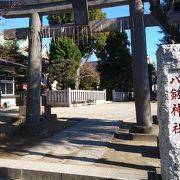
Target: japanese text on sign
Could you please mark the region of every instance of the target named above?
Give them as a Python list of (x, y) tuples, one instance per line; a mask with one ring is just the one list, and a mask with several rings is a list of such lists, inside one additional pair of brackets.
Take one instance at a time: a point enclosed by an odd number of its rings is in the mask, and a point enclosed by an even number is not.
[(174, 73), (172, 74), (171, 74), (168, 80), (169, 82), (168, 81), (169, 90), (170, 106), (170, 110), (171, 126), (171, 132), (175, 134), (176, 134), (180, 133), (180, 75), (178, 75)]

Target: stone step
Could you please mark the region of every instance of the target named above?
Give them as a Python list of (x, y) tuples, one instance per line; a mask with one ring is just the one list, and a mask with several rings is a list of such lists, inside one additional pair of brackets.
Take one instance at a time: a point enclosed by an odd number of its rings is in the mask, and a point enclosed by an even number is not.
[(23, 117), (16, 118), (14, 122), (11, 124), (14, 125), (19, 126), (20, 125), (24, 123), (25, 123), (26, 119), (26, 117), (22, 116)]
[[(0, 126), (9, 125), (19, 125), (25, 122), (26, 121), (26, 117), (24, 116), (19, 116), (11, 114), (3, 113), (4, 114), (0, 114)], [(53, 121), (57, 120), (57, 115), (55, 114), (51, 114), (47, 117), (48, 121)], [(46, 117), (42, 116), (42, 118), (41, 116), (42, 120)]]
[(19, 130), (20, 126), (24, 121), (25, 123), (25, 117), (20, 118), (18, 117), (19, 118), (15, 117), (9, 117), (5, 116), (7, 117), (0, 117), (0, 141), (3, 141), (7, 139), (5, 138), (7, 138), (14, 135)]
[(19, 114), (17, 113), (4, 112), (0, 112), (0, 118), (18, 118), (19, 116)]
[(133, 135), (127, 132), (118, 132), (120, 131), (116, 132), (114, 136), (116, 139), (129, 140), (133, 140)]
[(157, 135), (151, 134), (146, 134), (134, 133), (130, 133), (133, 138), (134, 141), (147, 141), (156, 142), (157, 140)]
[(13, 124), (16, 120), (16, 118), (4, 117), (0, 117), (0, 126)]
[(72, 165), (68, 164), (52, 163), (47, 163), (31, 161), (14, 160), (0, 159), (1, 162), (0, 167), (0, 177), (8, 177), (14, 179), (18, 179), (35, 180), (40, 179), (44, 180), (48, 179), (57, 180), (104, 180), (108, 179), (115, 180), (143, 180), (148, 179), (149, 175), (149, 173), (145, 171), (139, 170), (131, 170), (123, 169), (111, 168), (92, 166)]
[[(15, 133), (21, 128), (21, 134), (24, 130), (20, 127), (23, 127), (20, 125), (24, 125), (25, 121), (26, 121), (26, 117), (22, 116), (23, 117), (12, 117), (10, 118), (6, 116), (7, 117), (0, 117), (0, 141), (4, 140), (8, 137), (13, 135)], [(42, 122), (40, 127), (37, 127), (38, 131), (42, 128), (44, 127), (42, 126), (48, 123), (50, 123), (57, 120), (57, 115), (55, 114), (51, 114), (51, 116), (50, 114), (44, 122), (43, 116), (42, 118), (43, 124)], [(27, 128), (29, 129), (25, 129), (25, 134), (29, 131), (31, 131), (31, 129)]]
[(149, 141), (153, 142), (157, 141), (157, 135), (151, 134), (146, 134), (134, 133), (130, 133), (124, 132), (126, 133), (122, 132), (116, 132), (114, 136), (115, 138), (124, 140), (128, 140), (141, 141)]
[(24, 122), (25, 122), (25, 117), (1, 117), (0, 115), (0, 126), (9, 125), (19, 125)]
[(157, 139), (159, 131), (159, 126), (155, 124), (153, 124), (151, 131), (149, 133), (145, 133), (133, 131), (132, 130), (133, 127), (136, 131), (136, 125), (130, 124), (122, 123), (119, 128), (116, 132), (114, 136), (115, 138), (125, 140), (143, 141), (153, 141), (153, 142), (157, 141)]

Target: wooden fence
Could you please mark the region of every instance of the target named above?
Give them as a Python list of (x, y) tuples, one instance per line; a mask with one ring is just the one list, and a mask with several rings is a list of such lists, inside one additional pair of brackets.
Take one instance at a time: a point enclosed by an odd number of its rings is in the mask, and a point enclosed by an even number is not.
[(53, 106), (69, 106), (69, 105), (68, 91), (67, 90), (55, 91), (49, 90), (51, 91), (47, 91), (46, 90), (45, 95), (47, 98), (47, 104)]
[(74, 102), (86, 102), (90, 100), (96, 101), (96, 103), (106, 102), (106, 90), (101, 91), (97, 91), (81, 90), (71, 90), (69, 87), (67, 90), (51, 91), (46, 91), (45, 94), (47, 97), (47, 103), (52, 106), (61, 106), (70, 107), (73, 103)]
[(114, 90), (112, 92), (112, 101), (116, 102), (127, 101), (128, 101), (130, 97), (130, 93), (128, 92), (118, 92)]
[[(45, 91), (45, 95), (47, 98), (47, 104), (53, 106), (60, 106), (69, 107), (75, 102), (82, 102), (94, 101), (97, 103), (101, 103), (106, 101), (106, 90), (100, 91), (79, 90), (71, 90), (69, 87), (67, 90), (51, 91)], [(27, 92), (25, 91), (17, 91), (16, 94), (17, 95), (19, 96), (16, 101), (17, 106), (22, 106), (26, 105), (26, 100)]]

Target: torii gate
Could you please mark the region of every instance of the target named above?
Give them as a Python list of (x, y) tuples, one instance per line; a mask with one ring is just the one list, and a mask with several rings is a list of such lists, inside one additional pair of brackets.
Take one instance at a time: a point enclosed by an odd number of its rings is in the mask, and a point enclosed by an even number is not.
[[(26, 17), (30, 17), (30, 28), (25, 28), (6, 30), (4, 34), (6, 39), (21, 39), (26, 38), (29, 34), (29, 68), (28, 83), (27, 106), (27, 123), (31, 124), (35, 124), (39, 123), (40, 117), (40, 92), (41, 70), (41, 38), (40, 34), (47, 33), (48, 31), (48, 37), (61, 36), (63, 31), (62, 29), (68, 27), (68, 30), (66, 36), (74, 34), (74, 24), (52, 26), (46, 27), (41, 27), (41, 15), (55, 14), (57, 12), (70, 12), (73, 10), (75, 18), (75, 26), (89, 25), (92, 32), (104, 32), (120, 30), (122, 20), (123, 22), (124, 29), (131, 29), (132, 54), (133, 64), (134, 93), (135, 97), (136, 113), (137, 124), (145, 133), (151, 129), (152, 125), (150, 102), (150, 97), (148, 76), (147, 57), (145, 31), (145, 26), (155, 26), (160, 24), (150, 15), (144, 15), (143, 0), (87, 0), (36, 0), (23, 1), (23, 2), (6, 12), (2, 12), (2, 15), (6, 18)], [(123, 5), (129, 5), (130, 9), (130, 17), (112, 19), (108, 19), (100, 21), (92, 21), (88, 22), (88, 8), (93, 9)], [(173, 14), (171, 18), (175, 22), (179, 22), (179, 14)], [(6, 6), (10, 2), (4, 1), (0, 2), (0, 6)]]

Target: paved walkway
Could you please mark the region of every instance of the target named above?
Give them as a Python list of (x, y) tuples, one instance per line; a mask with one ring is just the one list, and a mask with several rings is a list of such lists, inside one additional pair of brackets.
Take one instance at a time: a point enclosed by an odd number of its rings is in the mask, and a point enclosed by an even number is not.
[(41, 143), (35, 146), (28, 148), (24, 148), (25, 155), (20, 159), (29, 160), (41, 160), (45, 162), (57, 162), (75, 164), (79, 164), (86, 165), (91, 164), (101, 158), (105, 151), (115, 132), (118, 128), (120, 124), (118, 121), (114, 121), (89, 119), (86, 119), (82, 121), (62, 132), (57, 133), (51, 137), (45, 140)]
[[(13, 151), (11, 150), (8, 156), (8, 151), (5, 153), (1, 152), (0, 157), (3, 162), (0, 167), (9, 167), (14, 168), (13, 161), (20, 167), (24, 168), (23, 164), (27, 162), (28, 166), (27, 169), (33, 169), (37, 162), (39, 170), (43, 170), (43, 166), (54, 166), (54, 172), (57, 172), (57, 166), (62, 167), (64, 165), (68, 166), (73, 169), (73, 165), (78, 165), (80, 174), (82, 167), (93, 168), (98, 167), (100, 172), (106, 170), (102, 168), (118, 169), (122, 177), (123, 170), (127, 170), (126, 176), (134, 173), (135, 174), (142, 175), (143, 179), (148, 176), (147, 171), (159, 166), (159, 161), (156, 156), (148, 157), (147, 152), (153, 153), (156, 151), (153, 151), (156, 146), (156, 142), (136, 142), (120, 139), (115, 139), (113, 136), (118, 129), (122, 122), (135, 122), (135, 108), (134, 103), (127, 103), (110, 103), (98, 105), (82, 106), (67, 108), (52, 108), (52, 112), (57, 114), (59, 121), (66, 121), (67, 118), (75, 118), (80, 120), (76, 124), (69, 128), (59, 132), (37, 144), (30, 147), (25, 147), (20, 150), (17, 149)], [(152, 114), (156, 115), (156, 103), (152, 103)], [(0, 149), (8, 148), (1, 144)], [(88, 173), (92, 175), (90, 171)], [(143, 158), (143, 153), (145, 157)], [(44, 165), (40, 163), (45, 163)]]
[[(82, 106), (67, 108), (52, 108), (52, 113), (57, 114), (58, 117), (70, 118), (70, 117), (96, 119), (116, 120), (122, 120), (127, 122), (131, 121), (135, 122), (135, 106), (134, 102), (130, 102), (112, 103), (108, 102), (105, 104), (101, 104), (94, 106), (93, 105), (87, 106)], [(156, 115), (157, 113), (157, 105), (156, 103), (152, 103), (151, 106), (152, 111), (152, 115)]]

